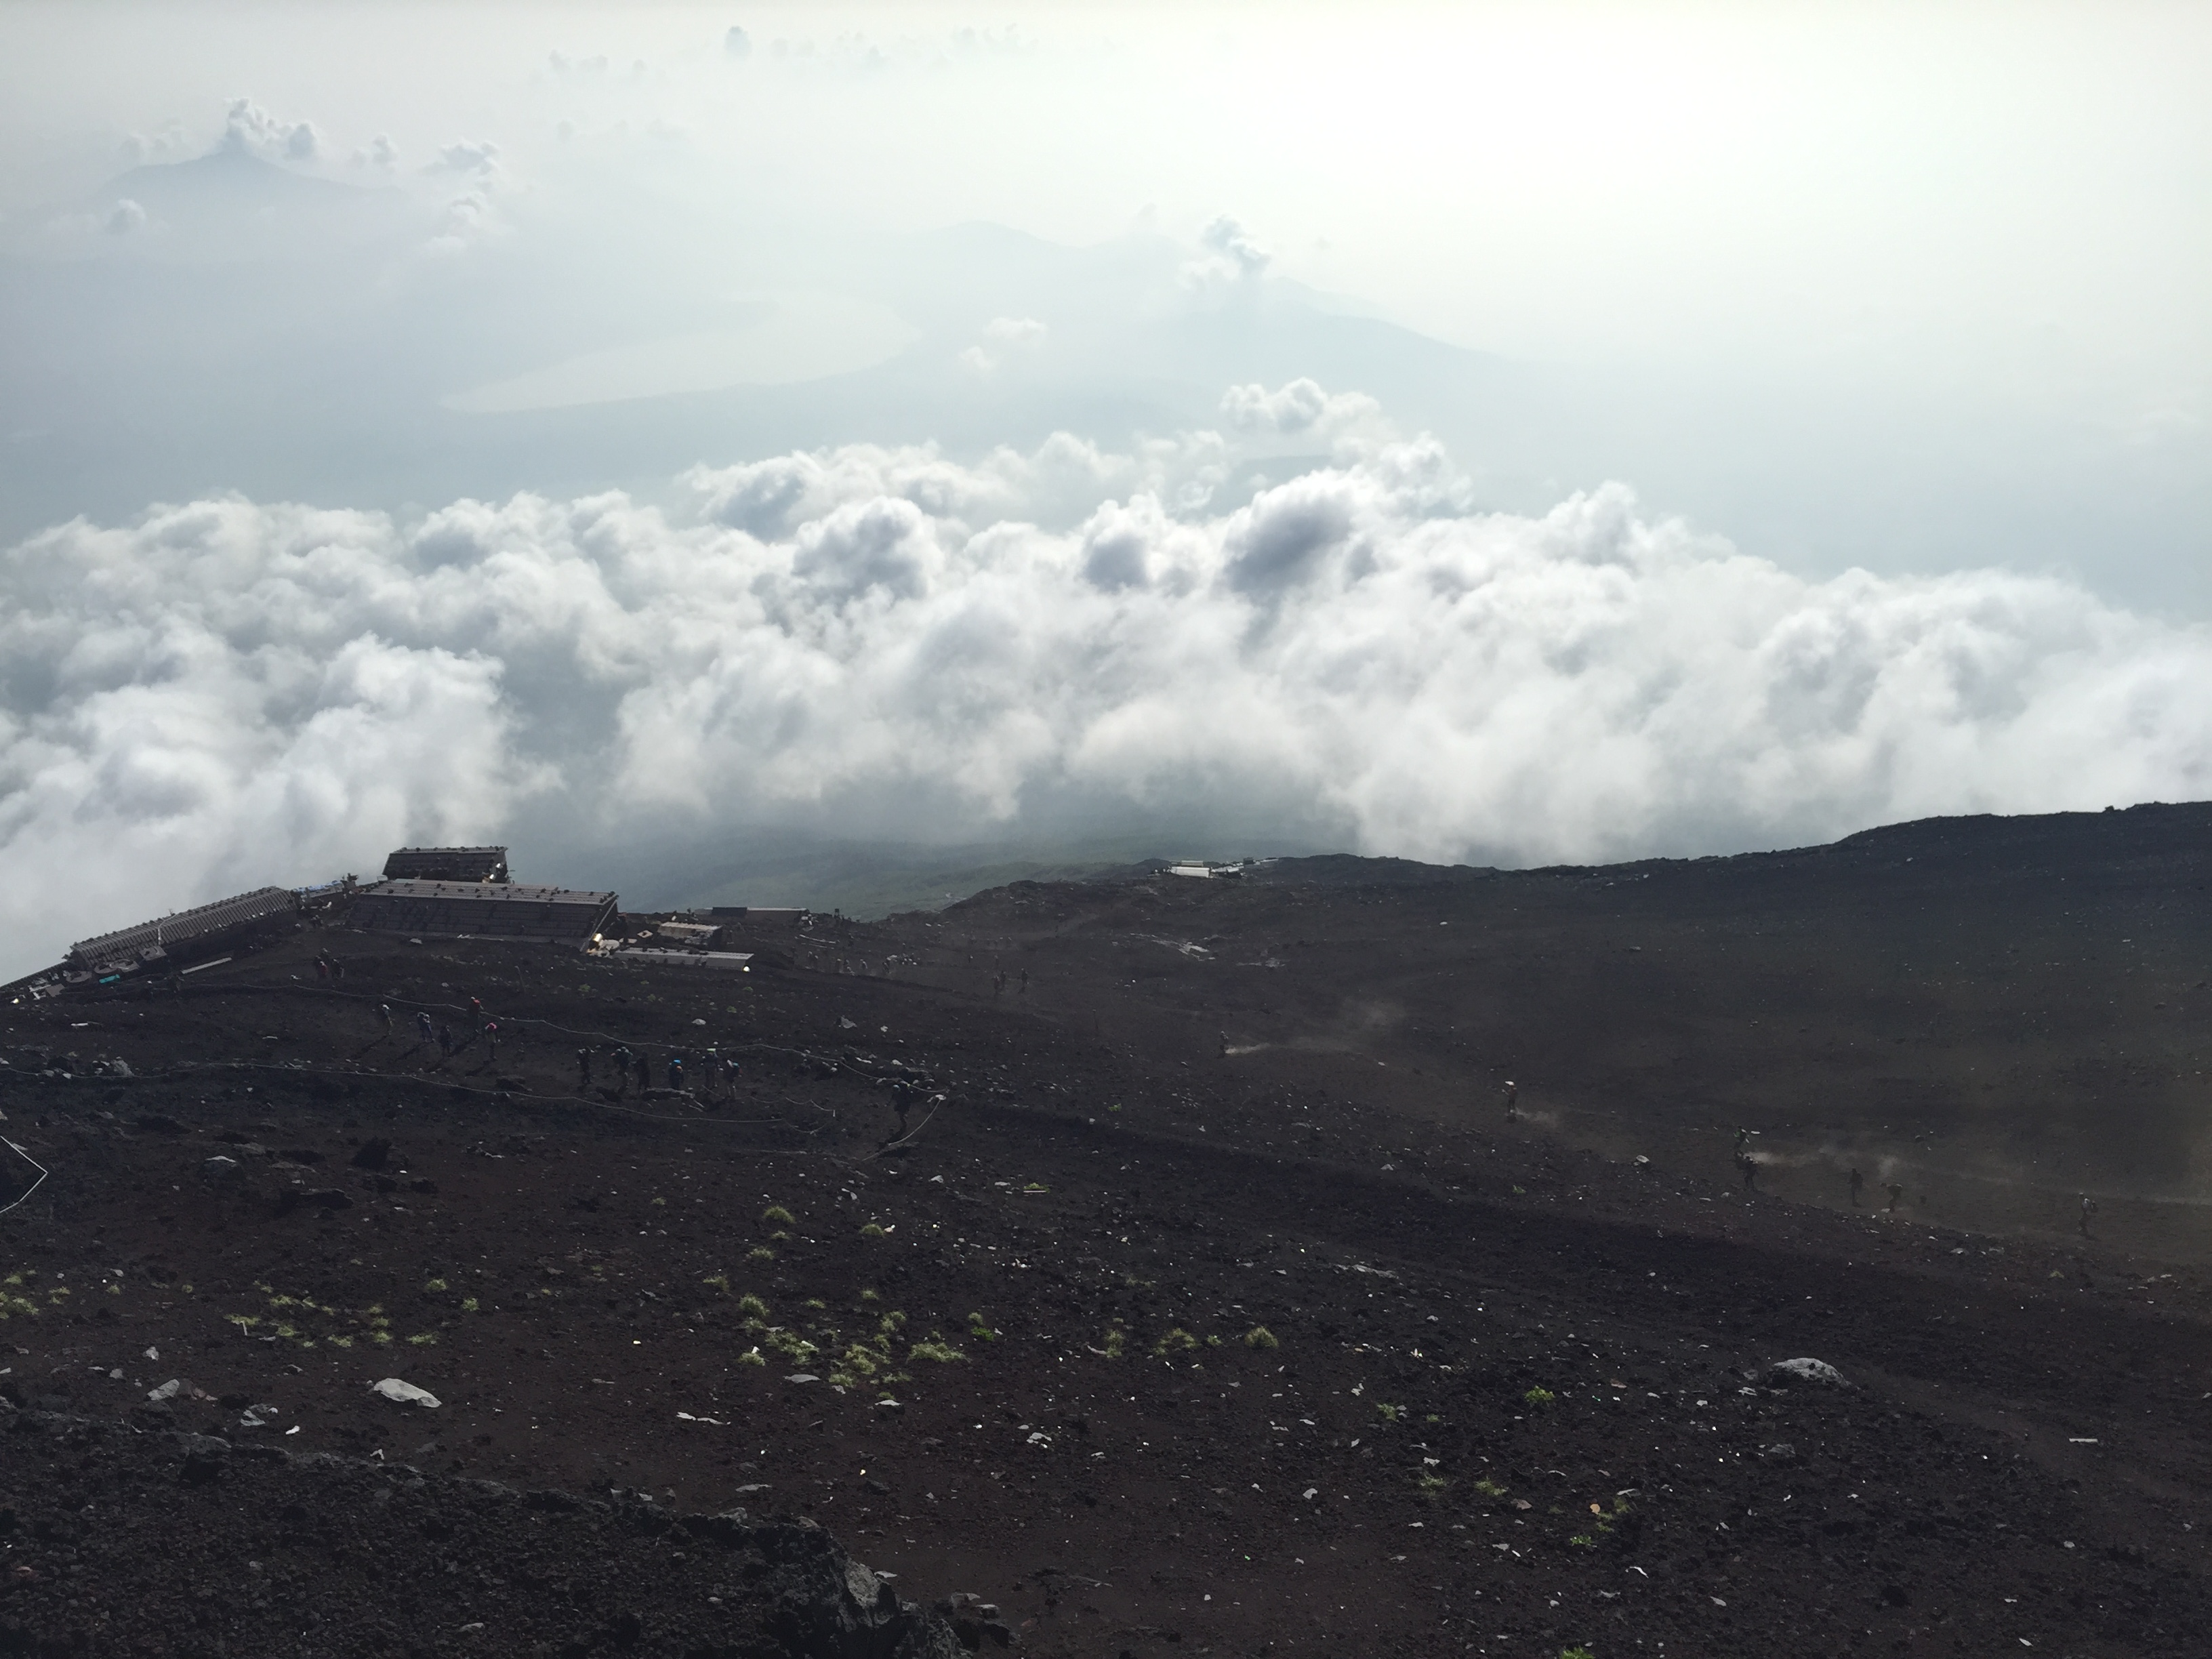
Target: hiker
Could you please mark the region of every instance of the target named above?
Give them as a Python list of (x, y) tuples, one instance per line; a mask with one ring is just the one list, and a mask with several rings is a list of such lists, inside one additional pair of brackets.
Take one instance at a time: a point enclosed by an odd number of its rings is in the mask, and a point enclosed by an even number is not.
[(453, 1040), (450, 1027), (441, 1022), (436, 1030), (436, 1041), (444, 1058), (450, 1059), (453, 1052)]
[(1758, 1161), (1747, 1154), (1739, 1154), (1735, 1160), (1743, 1177), (1743, 1184), (1746, 1189), (1751, 1189), (1754, 1185), (1758, 1166)]
[(427, 1012), (418, 1011), (415, 1022), (418, 1038), (425, 1043), (434, 1040), (434, 1024)]
[(345, 975), (344, 963), (341, 961), (333, 957), (331, 966), (331, 976), (334, 981), (343, 982)]
[(1902, 1197), (1903, 1188), (1901, 1183), (1892, 1182), (1885, 1184), (1884, 1189), (1888, 1194), (1887, 1213), (1894, 1213)]
[(738, 1062), (735, 1056), (726, 1056), (721, 1062), (724, 1074), (724, 1090), (726, 1094), (733, 1098), (739, 1070)]
[(2079, 1231), (2084, 1238), (2091, 1237), (2091, 1218), (2098, 1208), (2096, 1202), (2084, 1193), (2080, 1199)]
[(591, 1080), (592, 1061), (592, 1050), (588, 1046), (580, 1047), (576, 1053), (578, 1073), (578, 1085), (580, 1088), (588, 1085)]
[(1856, 1207), (1860, 1206), (1862, 1191), (1865, 1179), (1859, 1169), (1855, 1166), (1850, 1170), (1848, 1177), (1852, 1206)]
[(1734, 1152), (1738, 1158), (1742, 1158), (1746, 1153), (1753, 1132), (1747, 1127), (1739, 1127), (1736, 1133)]
[(314, 964), (319, 982), (327, 984), (331, 976), (331, 964), (325, 957), (319, 956), (315, 960)]
[(625, 1046), (620, 1046), (614, 1051), (613, 1059), (617, 1075), (617, 1094), (627, 1091), (632, 1058), (631, 1051)]
[(483, 1028), (483, 1033), (487, 1042), (489, 1060), (493, 1063), (496, 1062), (499, 1037), (499, 1029), (496, 1021), (487, 1021)]
[(1509, 1079), (1504, 1085), (1504, 1103), (1505, 1121), (1510, 1123), (1517, 1121), (1517, 1084)]
[(482, 1020), (483, 1017), (483, 1006), (479, 998), (472, 995), (470, 999), (469, 1005), (471, 1024)]
[(639, 1091), (641, 1095), (652, 1089), (652, 1063), (649, 1054), (641, 1054), (636, 1055), (635, 1060)]
[(378, 1014), (384, 1036), (389, 1037), (392, 1031), (392, 1015), (389, 1003), (379, 1005)]
[(684, 1057), (679, 1052), (670, 1055), (667, 1069), (667, 1085), (671, 1090), (681, 1091), (684, 1087)]

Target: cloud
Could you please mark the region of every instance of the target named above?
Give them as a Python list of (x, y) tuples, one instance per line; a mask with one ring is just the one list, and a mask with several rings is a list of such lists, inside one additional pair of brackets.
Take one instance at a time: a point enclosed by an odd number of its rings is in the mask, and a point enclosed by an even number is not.
[(198, 153), (198, 141), (188, 136), (181, 123), (173, 118), (152, 133), (131, 132), (125, 136), (119, 144), (119, 154), (127, 165), (161, 164), (184, 160)]
[(1200, 245), (1232, 264), (1242, 275), (1256, 276), (1264, 271), (1272, 257), (1255, 242), (1236, 219), (1226, 215), (1218, 216), (1200, 232)]
[(1376, 400), (1362, 393), (1331, 394), (1310, 378), (1300, 378), (1272, 391), (1259, 383), (1231, 386), (1218, 409), (1224, 429), (1255, 452), (1291, 449), (1310, 451), (1324, 445), (1345, 460), (1371, 452), (1396, 435)]
[(1002, 316), (993, 319), (982, 330), (982, 341), (961, 353), (963, 365), (977, 373), (990, 373), (1012, 359), (1034, 350), (1049, 331), (1046, 325), (1032, 318)]
[(432, 163), (428, 170), (432, 172), (449, 172), (477, 178), (489, 178), (499, 171), (500, 146), (495, 143), (488, 141), (462, 141), (440, 146), (437, 161)]
[(396, 169), (398, 159), (397, 149), (386, 134), (379, 133), (365, 146), (356, 149), (350, 159), (352, 165), (357, 167), (368, 167), (387, 173)]
[(149, 216), (143, 205), (133, 198), (123, 198), (118, 199), (102, 220), (102, 227), (108, 234), (119, 236), (129, 235), (144, 229), (149, 222)]
[(750, 38), (742, 27), (732, 26), (724, 35), (724, 50), (729, 56), (738, 58), (749, 58), (753, 48)]
[[(248, 618), (283, 582), (278, 543), (327, 531), (315, 515), (217, 501), (160, 515), (182, 556), (137, 574), (118, 564), (143, 554), (134, 538), (78, 527), (70, 568), (51, 585), (20, 582), (20, 554), (9, 557), (8, 599), (0, 614), (9, 662), (0, 720), (0, 840), (9, 862), (9, 920), (34, 916), (39, 938), (22, 941), (12, 966), (125, 915), (157, 914), (215, 893), (270, 882), (299, 882), (366, 862), (364, 820), (385, 837), (488, 832), (506, 820), (532, 781), (514, 759), (496, 661), (430, 645), (403, 646), (326, 615), (318, 623), (278, 603), (255, 623)], [(246, 583), (234, 606), (202, 606), (183, 597), (193, 572), (239, 575)]]
[(1211, 221), (1200, 232), (1199, 240), (1202, 252), (1182, 266), (1179, 276), (1185, 287), (1200, 293), (1217, 295), (1256, 284), (1272, 262), (1272, 255), (1256, 242), (1237, 219), (1224, 214)]
[(76, 935), (263, 880), (301, 881), (369, 867), (392, 844), (445, 837), (617, 842), (682, 823), (966, 842), (1109, 809), (1164, 826), (1233, 820), (1282, 840), (1437, 860), (1578, 861), (1804, 843), (1927, 813), (2058, 810), (2212, 793), (2212, 635), (2117, 610), (2068, 581), (1984, 569), (1906, 580), (1856, 572), (1812, 581), (1640, 507), (1619, 485), (1575, 495), (1536, 516), (1486, 512), (1432, 441), (1394, 439), (1238, 499), (1222, 492), (1244, 465), (1238, 432), (1310, 434), (1344, 404), (1299, 384), (1231, 393), (1228, 427), (1111, 452), (1067, 437), (960, 463), (930, 449), (853, 446), (691, 472), (681, 511), (612, 495), (458, 502), (419, 521), (227, 499), (155, 509), (128, 526), (62, 525), (0, 556), (0, 929), (23, 966)]
[(302, 163), (314, 160), (319, 152), (319, 137), (310, 121), (285, 122), (249, 99), (237, 98), (228, 106), (225, 127), (216, 148), (220, 152), (245, 153), (262, 157)]

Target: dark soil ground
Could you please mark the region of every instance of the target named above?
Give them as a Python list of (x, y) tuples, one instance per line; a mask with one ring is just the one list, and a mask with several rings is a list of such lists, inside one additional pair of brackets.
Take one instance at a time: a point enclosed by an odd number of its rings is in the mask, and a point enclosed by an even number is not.
[[(647, 969), (536, 947), (311, 930), (155, 994), (5, 1009), (0, 1127), (52, 1174), (3, 1218), (0, 1631), (84, 1652), (708, 1652), (696, 1620), (715, 1574), (607, 1542), (623, 1506), (811, 1518), (916, 1602), (980, 1596), (1030, 1655), (1890, 1654), (2193, 1655), (2212, 1650), (2212, 1392), (2203, 1198), (2211, 809), (1911, 824), (1805, 854), (1512, 875), (1327, 859), (1268, 866), (1240, 882), (1157, 879), (1003, 888), (939, 914), (760, 938), (751, 974)], [(401, 1463), (415, 1503), (483, 1509), (432, 1557), (343, 1522)], [(471, 1481), (609, 1503), (565, 1547), (597, 1567), (571, 1619), (527, 1507)], [(187, 1536), (212, 1597), (180, 1628), (143, 1540)], [(185, 1482), (179, 1431), (342, 1461), (245, 1460), (223, 1480)], [(409, 1035), (416, 1009), (457, 1025), (475, 996), (502, 1029), (447, 1060)], [(618, 1042), (654, 1058), (653, 1091), (615, 1090), (605, 1053)], [(1851, 1387), (1772, 1387), (1771, 1361), (1827, 1360)], [(396, 1376), (435, 1394), (436, 1408), (387, 1403), (368, 1385)], [(281, 1477), (287, 1491), (243, 1508), (204, 1498)], [(708, 1048), (741, 1061), (733, 1092), (703, 1085)], [(252, 1595), (301, 1615), (277, 1646)], [(661, 1087), (673, 1051), (689, 1056), (687, 1092)]]

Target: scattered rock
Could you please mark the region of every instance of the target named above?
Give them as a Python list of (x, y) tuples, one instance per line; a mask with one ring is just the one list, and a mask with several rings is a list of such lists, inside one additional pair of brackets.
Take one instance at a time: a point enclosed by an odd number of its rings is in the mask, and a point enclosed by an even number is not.
[(1827, 1363), (1811, 1358), (1796, 1358), (1775, 1362), (1768, 1366), (1765, 1374), (1767, 1385), (1777, 1388), (1810, 1387), (1840, 1389), (1850, 1386), (1842, 1374)]
[(186, 1433), (178, 1436), (178, 1445), (185, 1455), (179, 1479), (185, 1485), (204, 1485), (219, 1478), (231, 1450), (228, 1442), (218, 1437)]
[(386, 1377), (371, 1385), (372, 1391), (386, 1400), (398, 1403), (415, 1405), (428, 1408), (437, 1408), (441, 1403), (438, 1398), (428, 1391), (396, 1377)]
[(350, 1195), (337, 1188), (308, 1190), (297, 1188), (286, 1188), (276, 1195), (276, 1208), (278, 1215), (287, 1215), (300, 1208), (315, 1208), (336, 1210), (351, 1207), (353, 1200)]
[[(131, 1434), (77, 1420), (0, 1437), (0, 1528), (9, 1534), (0, 1653), (289, 1652), (303, 1625), (317, 1628), (332, 1652), (430, 1651), (451, 1636), (501, 1653), (520, 1650), (582, 1655), (784, 1654), (797, 1659), (962, 1659), (967, 1650), (944, 1618), (900, 1601), (890, 1585), (812, 1522), (756, 1522), (742, 1512), (678, 1516), (618, 1492), (606, 1503), (316, 1454), (299, 1457), (191, 1433)], [(70, 1480), (46, 1478), (57, 1435), (67, 1437)], [(376, 1571), (343, 1543), (375, 1530)], [(404, 1610), (391, 1601), (391, 1582), (421, 1588)], [(82, 1509), (85, 1489), (100, 1492), (96, 1522)], [(471, 1564), (465, 1587), (448, 1577), (456, 1559)], [(548, 1638), (516, 1643), (525, 1628)]]
[(963, 1647), (972, 1653), (980, 1650), (986, 1638), (1000, 1647), (1011, 1645), (1013, 1632), (1002, 1619), (1000, 1607), (969, 1592), (958, 1592), (936, 1604), (936, 1610), (944, 1616)]

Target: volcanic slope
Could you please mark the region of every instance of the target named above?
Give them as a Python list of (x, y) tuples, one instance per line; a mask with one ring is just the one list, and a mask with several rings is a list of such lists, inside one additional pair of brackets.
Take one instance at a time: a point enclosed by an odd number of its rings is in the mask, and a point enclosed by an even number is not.
[[(2202, 809), (1907, 827), (1799, 856), (1518, 875), (1281, 864), (1238, 883), (1168, 878), (999, 890), (943, 913), (767, 938), (750, 975), (650, 969), (481, 941), (405, 942), (325, 927), (191, 977), (184, 994), (8, 1008), (3, 1131), (52, 1173), (0, 1225), (8, 1261), (1, 1629), (58, 1650), (245, 1651), (273, 1600), (325, 1651), (697, 1651), (714, 1580), (680, 1527), (647, 1531), (620, 1575), (550, 1572), (527, 1517), (407, 1516), (466, 1545), (385, 1555), (363, 1463), (407, 1464), (459, 1507), (505, 1504), (474, 1479), (651, 1513), (811, 1518), (917, 1601), (968, 1592), (967, 1640), (1042, 1655), (2016, 1652), (2130, 1656), (2202, 1652), (2211, 1484), (2204, 1282), (2185, 1219), (2189, 1176), (2094, 1140), (2075, 1115), (2133, 1107), (2180, 1145), (2191, 948), (2202, 948)], [(287, 1524), (296, 1487), (240, 1504), (262, 1467), (194, 1484), (185, 1431), (297, 1453), (283, 1479), (337, 1482), (324, 1524)], [(2015, 973), (2006, 935), (2075, 975), (1993, 1100), (1960, 1085), (2048, 981)], [(210, 1538), (189, 1630), (115, 1536)], [(2077, 1148), (2112, 1185), (2085, 1237), (2032, 1161)], [(502, 1032), (448, 1059), (407, 1036), (416, 1010), (457, 1024), (474, 996)], [(1838, 1160), (1888, 1158), (1904, 1190), (1850, 1204)], [(1838, 1366), (1850, 1387), (1784, 1383), (1770, 1363), (1805, 1355)], [(617, 1087), (605, 1055), (618, 1043), (653, 1060), (653, 1091)], [(1949, 1104), (1921, 1108), (1883, 1077), (1945, 1080)], [(437, 1574), (419, 1620), (389, 1617), (415, 1573)], [(372, 1394), (390, 1376), (434, 1393), (434, 1409)], [(740, 1061), (734, 1088), (707, 1085), (707, 1049)], [(1762, 1160), (1747, 1188), (1730, 1156), (1742, 1127)]]

